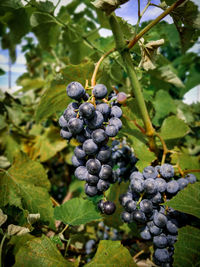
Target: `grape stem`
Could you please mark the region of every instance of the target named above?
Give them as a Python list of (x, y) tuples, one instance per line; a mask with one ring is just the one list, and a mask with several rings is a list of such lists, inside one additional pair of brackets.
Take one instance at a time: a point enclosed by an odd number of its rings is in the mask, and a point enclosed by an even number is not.
[(128, 120), (134, 123), (137, 128), (144, 134), (145, 134), (145, 129), (139, 125), (136, 121), (137, 120), (132, 120), (127, 116), (124, 114), (123, 113), (123, 117)]
[(52, 200), (53, 205), (57, 207), (61, 205), (52, 197), (50, 197), (51, 202)]
[(187, 169), (189, 170), (184, 170), (183, 173), (185, 174), (190, 173), (194, 172), (192, 173), (200, 172), (200, 169)]
[(2, 264), (2, 254), (3, 246), (4, 242), (7, 237), (7, 236), (5, 233), (1, 241), (0, 246), (0, 267), (4, 266)]
[(155, 132), (155, 134), (160, 140), (163, 147), (163, 153), (161, 163), (161, 165), (165, 163), (166, 155), (171, 152), (170, 151), (169, 149), (168, 149), (166, 144), (164, 140), (160, 135), (159, 133)]
[(133, 258), (133, 259), (136, 263), (137, 258), (146, 251), (142, 250), (138, 252)]

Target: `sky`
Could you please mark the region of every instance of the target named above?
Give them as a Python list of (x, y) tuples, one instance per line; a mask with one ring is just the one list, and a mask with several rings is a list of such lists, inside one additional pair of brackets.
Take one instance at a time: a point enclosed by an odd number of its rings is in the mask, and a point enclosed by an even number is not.
[[(138, 10), (137, 5), (137, 0), (130, 0), (125, 4), (121, 5), (121, 7), (116, 10), (116, 15), (122, 17), (131, 24), (136, 24), (137, 20), (137, 14)], [(20, 75), (26, 71), (25, 62), (26, 62), (23, 54), (21, 50), (20, 44), (17, 47), (17, 59), (15, 63), (11, 66), (12, 74), (12, 91), (18, 90), (18, 88), (15, 82)], [(7, 74), (0, 76), (0, 90), (4, 91), (8, 89), (8, 63), (9, 59), (8, 54), (8, 50), (2, 50), (0, 46), (0, 66)], [(162, 10), (156, 7), (150, 6), (145, 13), (142, 18), (141, 22), (153, 19), (163, 12)], [(198, 98), (200, 102), (200, 85), (198, 90), (197, 86), (185, 95), (184, 101), (188, 103), (196, 102)], [(112, 34), (110, 30), (102, 29), (99, 31), (102, 36), (108, 36)], [(57, 13), (61, 5), (65, 5), (72, 0), (61, 0), (59, 5), (56, 9)], [(163, 19), (169, 23), (174, 23), (169, 15)], [(141, 11), (145, 6), (148, 0), (141, 0)], [(84, 4), (81, 4), (76, 11), (78, 12), (85, 8)], [(193, 50), (200, 52), (200, 47), (196, 45)], [(155, 4), (159, 4), (161, 2), (158, 0), (152, 0), (151, 2)], [(194, 0), (198, 5), (200, 7), (200, 0)], [(57, 0), (50, 0), (55, 4), (57, 3)]]

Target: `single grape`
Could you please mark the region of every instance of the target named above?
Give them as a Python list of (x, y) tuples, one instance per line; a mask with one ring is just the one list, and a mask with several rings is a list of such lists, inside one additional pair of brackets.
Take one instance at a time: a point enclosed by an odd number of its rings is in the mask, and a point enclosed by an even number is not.
[(155, 194), (157, 192), (157, 188), (155, 180), (151, 178), (147, 179), (144, 181), (144, 189), (147, 194)]
[(73, 118), (68, 121), (68, 125), (69, 131), (73, 134), (79, 134), (83, 129), (83, 121), (81, 119), (77, 118)]
[(98, 146), (96, 145), (92, 139), (88, 139), (83, 143), (83, 147), (82, 145), (84, 152), (88, 155), (94, 155), (96, 154), (98, 150)]
[(143, 211), (145, 213), (151, 213), (153, 210), (153, 206), (151, 201), (147, 199), (143, 199), (140, 203), (140, 205), (139, 203), (141, 211)]
[(70, 82), (72, 83), (68, 84), (67, 89), (67, 95), (71, 98), (77, 100), (81, 99), (85, 94), (85, 90), (82, 85), (78, 82)]
[(89, 173), (92, 174), (98, 174), (101, 168), (101, 164), (99, 160), (97, 159), (89, 159), (86, 163), (86, 167)]
[(179, 178), (177, 181), (178, 185), (179, 185), (179, 189), (181, 190), (187, 186), (189, 182), (187, 179), (183, 178)]
[(83, 133), (84, 131), (84, 135), (87, 139), (91, 139), (91, 137), (93, 130), (91, 130), (88, 126), (84, 128)]
[(154, 243), (155, 247), (160, 248), (166, 248), (168, 243), (168, 242), (167, 238), (165, 234), (159, 234), (161, 235), (154, 236), (153, 241), (153, 245)]
[(131, 213), (136, 210), (137, 206), (137, 203), (133, 200), (128, 200), (125, 205), (125, 210), (130, 213)]
[(104, 117), (103, 116), (99, 111), (95, 111), (94, 114), (94, 115), (90, 120), (86, 119), (85, 120), (86, 126), (87, 124), (89, 128), (93, 130), (98, 128), (101, 127), (104, 121)]
[(143, 238), (145, 240), (151, 240), (152, 237), (150, 232), (147, 226), (145, 227), (144, 227), (140, 233), (141, 238)]
[(159, 212), (157, 212), (154, 214), (153, 221), (155, 224), (157, 226), (161, 228), (165, 227), (165, 226), (167, 222), (167, 217), (163, 214)]
[(162, 263), (168, 262), (170, 260), (170, 256), (168, 250), (166, 248), (160, 249), (162, 248), (157, 248), (154, 253), (155, 258), (161, 262)]
[(155, 225), (153, 221), (149, 221), (147, 224), (148, 227), (151, 234), (155, 236), (158, 235), (160, 235), (162, 232), (162, 228), (159, 228), (159, 227)]
[(85, 160), (81, 159), (78, 159), (74, 154), (72, 157), (72, 163), (74, 167), (84, 166), (85, 164)]
[(61, 129), (60, 134), (60, 135), (63, 139), (70, 140), (72, 137), (72, 133), (68, 131)]
[(127, 95), (123, 92), (119, 92), (117, 95), (117, 102), (121, 104), (122, 104), (126, 103), (127, 97)]
[(110, 112), (111, 117), (115, 117), (120, 118), (122, 116), (122, 112), (121, 108), (117, 106), (113, 106), (111, 109), (111, 114)]
[(105, 201), (103, 204), (103, 210), (106, 215), (110, 215), (114, 213), (116, 209), (116, 207), (114, 203), (110, 201)]
[(98, 205), (97, 206), (101, 213), (104, 213), (104, 201), (102, 198), (98, 203)]
[(173, 219), (171, 219), (167, 221), (166, 227), (169, 233), (172, 234), (177, 234), (178, 232), (178, 224), (177, 220)]
[(99, 173), (99, 177), (103, 180), (108, 180), (112, 175), (112, 170), (111, 166), (104, 164), (106, 165), (102, 165), (101, 168), (100, 172)]
[(141, 210), (137, 210), (133, 212), (133, 219), (140, 223), (145, 223), (146, 219), (146, 217), (144, 213), (144, 212), (141, 211)]
[(85, 152), (82, 148), (83, 147), (79, 145), (78, 147), (77, 145), (74, 151), (75, 156), (79, 159), (84, 159), (86, 157), (86, 153)]
[(81, 104), (79, 108), (79, 115), (87, 119), (91, 119), (94, 115), (95, 113), (95, 109), (94, 105), (88, 102), (84, 102), (86, 103)]
[(66, 121), (68, 121), (72, 118), (76, 118), (77, 116), (77, 112), (74, 112), (76, 111), (72, 108), (68, 108), (64, 111), (63, 116), (64, 117)]
[(156, 178), (155, 180), (157, 188), (157, 190), (161, 193), (165, 192), (167, 185), (166, 181), (162, 178)]
[(80, 180), (86, 180), (88, 175), (88, 172), (85, 166), (80, 166), (76, 168), (75, 173), (74, 173), (76, 178)]
[(158, 174), (154, 167), (150, 166), (148, 166), (144, 168), (143, 173), (142, 173), (144, 178), (147, 179), (151, 178), (154, 179), (158, 176)]
[(115, 137), (116, 136), (118, 132), (118, 128), (114, 125), (110, 124), (111, 125), (107, 125), (105, 129), (105, 134), (106, 132), (107, 136), (111, 137)]
[(129, 179), (132, 180), (136, 178), (144, 180), (144, 178), (142, 174), (143, 173), (137, 172), (139, 171), (135, 171), (133, 172), (132, 172)]
[(86, 182), (85, 187), (85, 192), (88, 196), (92, 197), (97, 195), (98, 191), (96, 186), (94, 186), (88, 185)]
[(103, 129), (97, 129), (92, 132), (92, 137), (93, 141), (97, 144), (102, 144), (106, 142), (104, 141), (108, 141), (108, 139), (107, 135)]
[(120, 194), (119, 201), (121, 204), (121, 205), (125, 207), (126, 203), (130, 200), (132, 200), (133, 196), (131, 193), (126, 193), (121, 195)]
[(168, 179), (168, 178), (172, 178), (174, 175), (174, 169), (172, 165), (170, 164), (163, 164), (160, 168), (160, 173), (162, 177)]
[(113, 125), (118, 128), (119, 131), (122, 127), (122, 123), (120, 119), (115, 117), (114, 117), (110, 119), (109, 122), (110, 125)]
[(130, 189), (134, 192), (138, 193), (142, 193), (144, 189), (144, 181), (142, 179), (134, 178), (136, 179), (132, 179), (130, 185)]
[(107, 89), (105, 85), (101, 84), (96, 84), (93, 89), (92, 92), (92, 93), (96, 99), (102, 99), (106, 97), (107, 93)]
[(179, 189), (179, 185), (177, 181), (173, 180), (169, 182), (168, 181), (166, 191), (171, 194), (173, 194), (177, 193)]
[(108, 190), (108, 189), (110, 185), (110, 183), (104, 180), (100, 179), (99, 180), (97, 184), (97, 188), (100, 192), (104, 192), (104, 191)]
[(159, 204), (163, 202), (163, 199), (161, 194), (159, 193), (161, 192), (158, 192), (150, 198), (151, 202), (154, 204)]
[(107, 120), (110, 115), (111, 109), (108, 104), (104, 103), (99, 103), (101, 104), (97, 104), (96, 109), (97, 111), (101, 112), (104, 117), (104, 120), (108, 121)]
[(95, 175), (88, 173), (87, 177), (86, 178), (86, 182), (90, 185), (97, 185), (98, 181), (99, 181), (99, 177), (96, 175)]
[(97, 159), (104, 163), (108, 162), (110, 160), (111, 154), (112, 153), (110, 148), (107, 146), (102, 146), (99, 150), (99, 151), (96, 157)]
[(123, 211), (121, 215), (121, 219), (126, 223), (131, 223), (133, 219), (132, 213), (129, 213), (125, 211)]
[(58, 122), (60, 127), (63, 128), (68, 128), (68, 123), (64, 117), (63, 115), (59, 118), (59, 122)]
[(196, 182), (196, 176), (192, 174), (188, 173), (185, 178), (189, 181), (189, 183), (193, 184), (194, 183)]
[(177, 236), (175, 235), (170, 235), (172, 234), (168, 235), (167, 236), (168, 244), (169, 246), (173, 246), (177, 240)]

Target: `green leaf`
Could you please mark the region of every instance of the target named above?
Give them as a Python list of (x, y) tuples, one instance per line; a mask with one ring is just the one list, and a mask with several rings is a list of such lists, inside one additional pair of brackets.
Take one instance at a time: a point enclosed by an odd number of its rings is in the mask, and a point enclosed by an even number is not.
[(35, 113), (36, 121), (39, 122), (45, 119), (53, 114), (57, 111), (61, 112), (65, 109), (68, 103), (72, 100), (67, 96), (66, 91), (66, 87), (70, 82), (74, 81), (78, 81), (84, 85), (86, 80), (87, 79), (91, 79), (92, 72), (94, 67), (93, 63), (89, 62), (77, 65), (68, 65), (64, 70), (63, 68), (62, 73), (63, 76), (62, 80), (58, 82), (58, 81), (53, 82), (42, 97), (38, 106)]
[(170, 95), (166, 91), (162, 90), (159, 90), (156, 94), (154, 102), (154, 106), (156, 114), (155, 115), (152, 122), (157, 126), (159, 126), (164, 118), (170, 113), (176, 113), (176, 106), (173, 100)]
[(63, 223), (71, 225), (76, 225), (85, 224), (94, 220), (101, 219), (100, 215), (97, 211), (95, 206), (91, 201), (78, 198), (74, 198), (66, 202), (60, 206), (55, 208), (54, 212), (54, 216), (56, 220), (61, 220)]
[(47, 13), (41, 12), (35, 12), (31, 15), (30, 20), (30, 22), (32, 27), (36, 27), (40, 25), (40, 24), (51, 23), (57, 23), (56, 19), (51, 15)]
[(104, 267), (111, 266), (124, 267), (124, 266), (128, 267), (132, 267), (137, 266), (134, 261), (127, 248), (126, 248), (122, 246), (120, 241), (113, 241), (101, 240), (98, 246), (97, 252), (96, 253), (94, 257), (89, 263), (85, 265), (85, 267), (89, 267), (89, 266), (93, 267), (97, 267), (99, 266)]
[(91, 3), (98, 9), (102, 10), (102, 11), (106, 12), (107, 16), (108, 15), (114, 11), (115, 9), (119, 7), (119, 5), (126, 3), (129, 0), (108, 0), (110, 1), (104, 0), (95, 0), (95, 1)]
[(49, 267), (68, 267), (73, 266), (73, 264), (64, 259), (56, 247), (51, 240), (47, 237), (43, 235), (41, 238), (35, 238), (25, 243), (18, 251), (16, 255), (14, 267), (22, 267), (20, 266), (28, 267), (32, 266)]
[(173, 255), (174, 261), (173, 266), (176, 267), (186, 267), (191, 266), (191, 267), (195, 266), (199, 266), (200, 262), (200, 253), (199, 255), (200, 247), (200, 230), (196, 228), (189, 226), (187, 226), (180, 229), (179, 228), (178, 235), (178, 241), (174, 244), (175, 249), (174, 256)]
[(22, 208), (27, 209), (31, 213), (40, 213), (41, 219), (42, 221), (50, 223), (50, 227), (54, 228), (53, 211), (52, 203), (51, 203), (48, 192), (50, 185), (45, 171), (40, 163), (33, 161), (29, 159), (23, 154), (18, 154), (11, 168), (10, 168), (1, 175), (0, 184), (0, 191), (1, 197), (0, 202), (0, 206), (5, 206), (8, 204), (16, 206)]
[(165, 140), (172, 139), (180, 138), (186, 135), (189, 131), (190, 130), (186, 123), (183, 120), (179, 119), (175, 116), (171, 116), (167, 118), (166, 118), (163, 123), (161, 127), (160, 133), (161, 135)]
[(23, 78), (25, 79), (19, 79), (17, 83), (18, 85), (23, 87), (23, 91), (34, 90), (40, 88), (44, 86), (45, 82), (43, 79), (39, 78), (32, 79), (28, 78)]
[(166, 202), (166, 206), (167, 205), (175, 209), (195, 216), (199, 218), (200, 218), (200, 183), (198, 182), (194, 183), (196, 184), (190, 184), (185, 188), (182, 190), (174, 197), (169, 201)]

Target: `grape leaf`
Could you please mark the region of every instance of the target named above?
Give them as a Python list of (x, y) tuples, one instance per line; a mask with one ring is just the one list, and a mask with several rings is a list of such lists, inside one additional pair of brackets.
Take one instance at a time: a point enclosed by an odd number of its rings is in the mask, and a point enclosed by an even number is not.
[(16, 206), (22, 208), (27, 209), (31, 213), (40, 213), (41, 220), (45, 222), (47, 221), (50, 223), (50, 227), (54, 228), (53, 212), (53, 208), (49, 196), (48, 191), (50, 187), (50, 184), (47, 178), (45, 171), (40, 163), (33, 161), (29, 159), (23, 154), (18, 154), (12, 166), (6, 171), (2, 174), (1, 172), (0, 187), (0, 192), (1, 196), (0, 201), (0, 206), (5, 206), (8, 204)]
[(134, 262), (127, 248), (123, 247), (123, 245), (121, 245), (120, 241), (101, 240), (98, 246), (97, 252), (96, 253), (94, 257), (89, 263), (84, 266), (87, 267), (97, 267), (99, 266), (104, 267), (111, 266), (124, 267), (124, 266), (128, 267), (132, 267), (137, 266)]
[(63, 223), (71, 225), (77, 225), (84, 224), (90, 222), (94, 220), (101, 219), (100, 215), (97, 211), (95, 206), (91, 201), (82, 199), (80, 198), (75, 198), (66, 202), (60, 206), (55, 208), (54, 212), (54, 216), (56, 220), (61, 220)]
[(200, 260), (200, 253), (199, 255), (200, 247), (200, 230), (196, 228), (189, 226), (187, 226), (180, 229), (179, 228), (178, 235), (178, 239), (174, 246), (175, 248), (174, 257), (173, 255), (174, 261), (173, 266), (175, 267), (179, 267), (179, 266), (183, 267), (194, 266), (199, 266)]
[(92, 71), (93, 69), (93, 64), (90, 62), (89, 62), (77, 65), (69, 65), (64, 69), (62, 71), (63, 78), (62, 79), (58, 81), (54, 81), (49, 88), (48, 87), (45, 93), (42, 97), (38, 106), (36, 110), (35, 117), (37, 122), (39, 122), (45, 119), (53, 114), (57, 111), (63, 111), (71, 100), (67, 95), (66, 92), (66, 87), (70, 82), (74, 81), (78, 81), (84, 85), (86, 80), (91, 78)]
[(196, 184), (189, 184), (187, 187), (182, 190), (175, 196), (170, 200), (166, 202), (166, 205), (182, 212), (190, 214), (200, 218), (200, 183), (198, 182), (194, 183)]
[(14, 267), (22, 267), (20, 266), (27, 267), (33, 266), (48, 267), (55, 267), (53, 266), (62, 267), (67, 267), (74, 266), (73, 264), (64, 259), (52, 241), (47, 237), (43, 235), (42, 237), (36, 238), (33, 239), (25, 243), (17, 252)]
[(180, 138), (184, 136), (189, 132), (189, 128), (186, 123), (182, 120), (180, 119), (175, 116), (169, 116), (171, 117), (167, 117), (163, 122), (162, 127), (161, 125), (161, 130), (160, 134), (165, 140), (172, 139)]

